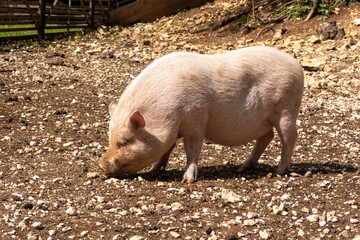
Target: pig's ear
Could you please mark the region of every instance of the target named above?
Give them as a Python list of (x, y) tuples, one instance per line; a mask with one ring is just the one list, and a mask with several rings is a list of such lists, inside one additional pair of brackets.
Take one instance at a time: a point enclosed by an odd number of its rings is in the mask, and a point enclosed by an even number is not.
[(135, 130), (135, 131), (145, 127), (145, 120), (141, 113), (139, 111), (135, 111), (135, 112), (131, 114), (130, 119), (129, 118), (131, 125), (132, 129)]
[(117, 103), (117, 101), (112, 101), (109, 105), (108, 109), (111, 117), (112, 115), (115, 110), (117, 106), (118, 101)]

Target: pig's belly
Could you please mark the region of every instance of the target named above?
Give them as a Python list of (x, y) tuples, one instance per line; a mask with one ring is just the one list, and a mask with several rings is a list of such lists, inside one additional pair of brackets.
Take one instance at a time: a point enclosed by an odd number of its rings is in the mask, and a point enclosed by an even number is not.
[(270, 121), (265, 118), (258, 121), (252, 121), (249, 119), (239, 120), (237, 121), (233, 119), (233, 121), (229, 118), (225, 118), (215, 118), (209, 119), (205, 135), (206, 138), (215, 143), (227, 146), (236, 146), (248, 143), (248, 142), (259, 138), (264, 135), (271, 130), (273, 126)]

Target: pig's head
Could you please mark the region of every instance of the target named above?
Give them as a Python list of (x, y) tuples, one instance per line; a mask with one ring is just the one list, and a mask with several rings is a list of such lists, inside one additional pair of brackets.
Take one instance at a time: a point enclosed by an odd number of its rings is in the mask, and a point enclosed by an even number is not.
[(115, 176), (124, 173), (135, 173), (144, 168), (148, 165), (157, 160), (159, 152), (160, 143), (158, 139), (147, 131), (145, 127), (145, 120), (143, 116), (138, 110), (124, 116), (120, 112), (116, 110), (118, 103), (112, 102), (109, 107), (110, 116), (109, 147), (104, 157), (100, 161), (99, 165), (106, 175), (111, 176)]

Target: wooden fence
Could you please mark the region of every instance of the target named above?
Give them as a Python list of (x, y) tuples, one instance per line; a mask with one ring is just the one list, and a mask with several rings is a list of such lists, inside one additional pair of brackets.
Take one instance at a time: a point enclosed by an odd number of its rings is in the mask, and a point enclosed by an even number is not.
[(1, 38), (12, 38), (3, 33), (5, 32), (21, 32), (20, 34), (16, 34), (15, 38), (24, 37), (29, 37), (38, 36), (43, 37), (57, 30), (64, 32), (64, 28), (68, 33), (73, 29), (77, 30), (87, 28), (94, 28), (101, 24), (106, 24), (108, 21), (108, 13), (112, 3), (111, 0), (40, 0), (36, 1), (32, 0), (0, 0), (0, 36), (3, 32)]

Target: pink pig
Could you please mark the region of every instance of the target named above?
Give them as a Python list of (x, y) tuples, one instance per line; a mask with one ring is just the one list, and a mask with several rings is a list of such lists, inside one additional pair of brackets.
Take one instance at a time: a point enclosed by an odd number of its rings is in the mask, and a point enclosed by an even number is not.
[(183, 181), (192, 182), (196, 180), (198, 171), (197, 159), (205, 138), (217, 144), (229, 146), (236, 146), (257, 140), (249, 158), (243, 163), (241, 170), (249, 168), (256, 163), (274, 136), (273, 127), (278, 131), (282, 145), (281, 162), (277, 170), (277, 174), (283, 174), (290, 169), (292, 154), (297, 138), (296, 122), (301, 102), (304, 82), (303, 69), (293, 57), (276, 49), (265, 47), (248, 47), (242, 49), (221, 54), (207, 55), (192, 53), (173, 53), (156, 60), (137, 76), (126, 89), (117, 102), (112, 102), (109, 107), (110, 116), (109, 149), (99, 163), (105, 174), (111, 176), (123, 173), (134, 173), (153, 163), (152, 170), (165, 169), (170, 154), (178, 138), (183, 138), (187, 160)]

